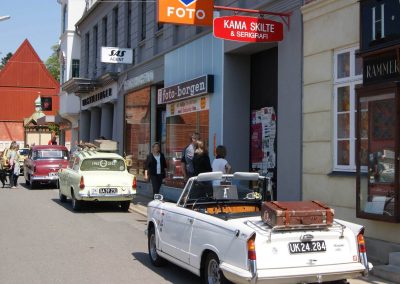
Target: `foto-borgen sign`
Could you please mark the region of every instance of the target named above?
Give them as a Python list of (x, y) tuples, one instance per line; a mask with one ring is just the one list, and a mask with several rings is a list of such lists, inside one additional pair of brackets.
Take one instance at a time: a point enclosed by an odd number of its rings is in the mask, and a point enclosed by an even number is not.
[(206, 75), (201, 77), (197, 78), (168, 87), (164, 88), (158, 90), (158, 104), (164, 104), (169, 103), (183, 99), (202, 95), (212, 93), (213, 91), (213, 75)]

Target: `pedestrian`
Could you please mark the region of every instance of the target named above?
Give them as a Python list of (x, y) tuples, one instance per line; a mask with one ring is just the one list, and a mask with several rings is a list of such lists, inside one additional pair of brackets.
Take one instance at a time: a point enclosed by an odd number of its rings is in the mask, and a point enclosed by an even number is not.
[(191, 142), (184, 149), (182, 153), (181, 164), (182, 162), (182, 171), (184, 179), (186, 180), (191, 177), (194, 176), (193, 159), (197, 141), (198, 139), (199, 141), (200, 137), (199, 133), (195, 132), (194, 132), (191, 137)]
[(194, 155), (193, 159), (194, 175), (196, 176), (201, 173), (208, 172), (212, 172), (212, 169), (208, 152), (204, 145), (203, 141), (198, 140), (196, 146), (197, 144)]
[(10, 148), (7, 154), (7, 159), (9, 167), (9, 179), (10, 187), (14, 186), (13, 185), (13, 175), (15, 162), (19, 162), (16, 158), (18, 151), (16, 150), (17, 144), (15, 141), (13, 141), (10, 146)]
[(53, 137), (49, 140), (48, 145), (57, 145), (57, 141), (56, 138), (57, 140), (56, 136), (51, 136)]
[(212, 166), (213, 173), (214, 172), (218, 171), (223, 173), (224, 174), (230, 174), (231, 172), (231, 167), (227, 160), (226, 159), (226, 147), (222, 145), (218, 145), (216, 149), (216, 157), (213, 161)]
[(152, 146), (152, 152), (147, 156), (145, 164), (145, 178), (147, 181), (151, 180), (153, 191), (153, 195), (158, 194), (163, 180), (165, 178), (167, 167), (166, 160), (164, 154), (160, 150), (160, 144), (156, 141)]
[[(13, 166), (14, 164), (12, 175), (12, 181), (13, 183), (11, 188), (16, 188), (19, 175), (20, 175), (20, 167), (19, 158), (19, 154), (18, 149), (19, 151), (19, 146), (17, 145), (15, 149), (16, 149), (16, 154), (14, 158), (14, 161)], [(11, 175), (10, 178), (11, 180)]]

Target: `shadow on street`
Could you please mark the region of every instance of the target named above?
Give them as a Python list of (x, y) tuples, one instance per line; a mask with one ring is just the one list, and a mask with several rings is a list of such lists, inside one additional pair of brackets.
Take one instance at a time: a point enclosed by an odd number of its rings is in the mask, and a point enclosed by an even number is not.
[(201, 284), (201, 279), (197, 276), (186, 270), (169, 262), (165, 266), (161, 267), (156, 267), (151, 264), (149, 257), (147, 253), (137, 252), (133, 252), (132, 255), (136, 261), (139, 261), (140, 263), (148, 268), (162, 277), (167, 281), (174, 283), (182, 283)]
[(87, 202), (83, 203), (82, 208), (82, 209), (78, 211), (74, 211), (72, 208), (71, 200), (69, 198), (66, 203), (61, 203), (59, 199), (50, 199), (54, 202), (63, 207), (69, 211), (75, 214), (99, 213), (103, 213), (107, 212), (112, 213), (129, 213), (131, 212), (122, 211), (117, 202)]

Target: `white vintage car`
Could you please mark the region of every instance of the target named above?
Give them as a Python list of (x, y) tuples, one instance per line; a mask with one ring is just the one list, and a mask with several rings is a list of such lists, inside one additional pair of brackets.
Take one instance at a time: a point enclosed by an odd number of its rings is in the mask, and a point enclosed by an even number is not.
[(184, 268), (201, 277), (204, 283), (226, 283), (230, 281), (237, 283), (319, 283), (331, 281), (345, 282), (345, 279), (358, 277), (367, 274), (370, 268), (367, 259), (363, 234), (363, 226), (335, 219), (332, 226), (305, 226), (289, 230), (279, 230), (264, 223), (261, 218), (261, 203), (272, 195), (266, 178), (254, 173), (236, 173), (232, 175), (223, 175), (219, 172), (205, 173), (189, 179), (177, 203), (164, 202), (162, 195), (155, 195), (155, 199), (148, 204), (148, 225), (147, 229), (149, 258), (154, 266), (162, 266), (166, 260)]
[(59, 171), (59, 197), (61, 202), (65, 202), (68, 197), (72, 199), (72, 206), (73, 210), (80, 210), (84, 202), (92, 201), (93, 202), (101, 201), (108, 202), (119, 202), (123, 211), (128, 211), (131, 202), (136, 192), (136, 177), (128, 172), (124, 159), (119, 154), (102, 152), (95, 150), (82, 150), (75, 153), (70, 159), (68, 167)]

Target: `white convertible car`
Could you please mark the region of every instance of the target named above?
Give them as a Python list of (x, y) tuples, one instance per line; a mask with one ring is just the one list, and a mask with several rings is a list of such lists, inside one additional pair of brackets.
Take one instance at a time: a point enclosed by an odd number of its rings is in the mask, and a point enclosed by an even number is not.
[(261, 218), (261, 205), (263, 201), (271, 198), (271, 192), (266, 178), (254, 173), (236, 173), (232, 175), (224, 175), (218, 173), (204, 173), (189, 179), (177, 203), (164, 202), (162, 195), (155, 195), (155, 199), (148, 204), (148, 226), (147, 231), (149, 256), (153, 265), (160, 266), (167, 260), (184, 268), (201, 277), (204, 283), (226, 283), (230, 281), (237, 283), (318, 283), (334, 281), (346, 283), (346, 279), (358, 277), (368, 273), (370, 266), (367, 261), (362, 226), (335, 219), (332, 226), (316, 227), (308, 226), (290, 230), (279, 230), (264, 223)]
[(59, 197), (61, 202), (65, 202), (68, 197), (72, 199), (72, 206), (73, 210), (80, 210), (84, 202), (95, 202), (99, 201), (104, 202), (115, 202), (120, 204), (123, 211), (128, 211), (131, 202), (136, 192), (136, 177), (127, 171), (125, 160), (119, 154), (102, 152), (95, 150), (82, 150), (75, 153), (70, 159), (68, 167), (59, 171)]

